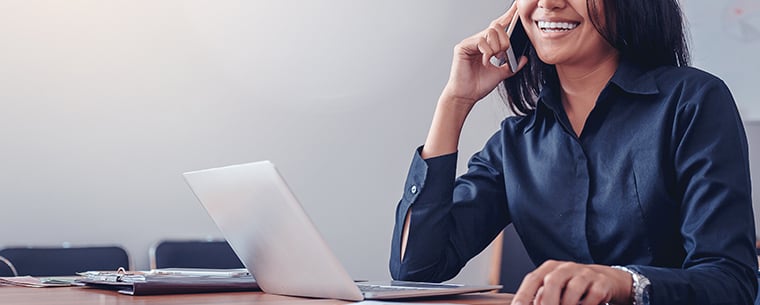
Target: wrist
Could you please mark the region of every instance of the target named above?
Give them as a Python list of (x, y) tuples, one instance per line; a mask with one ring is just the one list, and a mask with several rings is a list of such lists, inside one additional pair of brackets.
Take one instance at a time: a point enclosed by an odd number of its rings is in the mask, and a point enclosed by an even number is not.
[(623, 271), (629, 274), (633, 283), (629, 287), (629, 296), (626, 302), (630, 302), (630, 304), (637, 305), (650, 305), (650, 298), (651, 284), (648, 278), (641, 274), (635, 271), (623, 266), (611, 266), (612, 268)]
[(442, 96), (439, 100), (427, 138), (421, 154), (421, 156), (425, 159), (451, 153), (456, 152), (458, 147), (459, 139), (464, 122), (473, 106), (470, 103), (469, 106), (466, 102), (455, 98), (445, 98)]
[(449, 95), (444, 92), (439, 98), (438, 102), (437, 107), (446, 109), (457, 112), (462, 113), (468, 114), (472, 109), (477, 101), (472, 99), (462, 97), (454, 95)]

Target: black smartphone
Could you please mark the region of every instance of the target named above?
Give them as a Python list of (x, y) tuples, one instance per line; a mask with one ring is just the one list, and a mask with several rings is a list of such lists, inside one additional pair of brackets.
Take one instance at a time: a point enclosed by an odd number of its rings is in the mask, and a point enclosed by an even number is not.
[(519, 17), (516, 22), (513, 30), (510, 36), (510, 47), (507, 51), (508, 62), (513, 73), (517, 71), (520, 57), (524, 55), (527, 49), (529, 42), (527, 35), (521, 21), (520, 22)]
[[(516, 72), (519, 62), (519, 58), (524, 55), (527, 49), (529, 42), (527, 35), (521, 21), (520, 22), (519, 17), (515, 17), (514, 26), (510, 35), (510, 48), (506, 52), (506, 58), (499, 59), (495, 57), (491, 57), (491, 63), (497, 66), (501, 66), (508, 63), (512, 72)], [(509, 28), (505, 29), (509, 34)]]

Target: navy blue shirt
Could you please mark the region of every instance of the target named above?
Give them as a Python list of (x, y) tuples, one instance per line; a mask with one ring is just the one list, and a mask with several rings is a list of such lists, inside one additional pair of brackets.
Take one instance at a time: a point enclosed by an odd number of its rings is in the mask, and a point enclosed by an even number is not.
[[(470, 160), (466, 174), (455, 178), (457, 155), (453, 154), (423, 160), (417, 151), (413, 159), (402, 198), (397, 208), (390, 264), (393, 279), (424, 281), (445, 281), (456, 275), (469, 259), (481, 252), (506, 225), (513, 223), (534, 263), (539, 265), (548, 259), (608, 265), (624, 265), (646, 276), (651, 282), (651, 304), (752, 304), (757, 290), (754, 222), (751, 200), (748, 148), (742, 122), (728, 87), (719, 79), (695, 68), (662, 67), (646, 71), (623, 61), (599, 97), (579, 137), (575, 135), (561, 103), (558, 83), (550, 82), (542, 89), (536, 109), (527, 115), (505, 118), (500, 128)], [(400, 258), (401, 233), (408, 209), (412, 212), (408, 241), (403, 262)]]

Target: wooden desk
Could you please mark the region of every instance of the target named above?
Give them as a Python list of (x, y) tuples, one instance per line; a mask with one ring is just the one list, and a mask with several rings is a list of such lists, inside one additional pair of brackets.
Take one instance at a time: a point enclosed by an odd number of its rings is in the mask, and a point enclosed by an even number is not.
[[(80, 305), (84, 304), (111, 305), (192, 305), (212, 304), (233, 305), (253, 304), (302, 305), (316, 304), (329, 305), (341, 305), (353, 303), (345, 301), (326, 299), (315, 299), (279, 296), (257, 292), (186, 294), (154, 296), (134, 296), (122, 295), (112, 291), (97, 289), (77, 287), (43, 288), (30, 288), (10, 286), (0, 286), (0, 304), (29, 305)], [(498, 304), (502, 305), (509, 304), (512, 298), (511, 294), (482, 293), (416, 301), (422, 303), (446, 303), (484, 305)]]

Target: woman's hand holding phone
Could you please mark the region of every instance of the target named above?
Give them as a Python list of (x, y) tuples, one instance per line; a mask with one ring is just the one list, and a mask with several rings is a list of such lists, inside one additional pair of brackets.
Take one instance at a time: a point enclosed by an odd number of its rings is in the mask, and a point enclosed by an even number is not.
[(509, 36), (505, 30), (509, 24), (517, 18), (517, 7), (514, 3), (507, 12), (492, 22), (488, 28), (476, 34), (465, 39), (456, 46), (449, 80), (440, 98), (459, 103), (465, 103), (470, 107), (489, 93), (503, 80), (513, 75), (527, 63), (527, 58), (523, 57), (519, 58), (517, 69), (513, 72), (509, 65), (498, 66), (491, 63), (491, 57), (506, 61), (507, 51), (510, 45)]
[[(421, 156), (425, 159), (452, 153), (457, 151), (462, 128), (465, 120), (475, 103), (491, 92), (501, 81), (513, 75), (512, 69), (508, 65), (498, 66), (490, 64), (490, 58), (494, 56), (503, 58), (509, 46), (509, 37), (505, 30), (507, 25), (517, 13), (517, 7), (513, 4), (511, 8), (502, 16), (492, 22), (488, 28), (472, 36), (465, 39), (456, 46), (449, 80), (440, 97)], [(527, 58), (520, 58), (518, 69), (522, 68), (527, 62)]]

